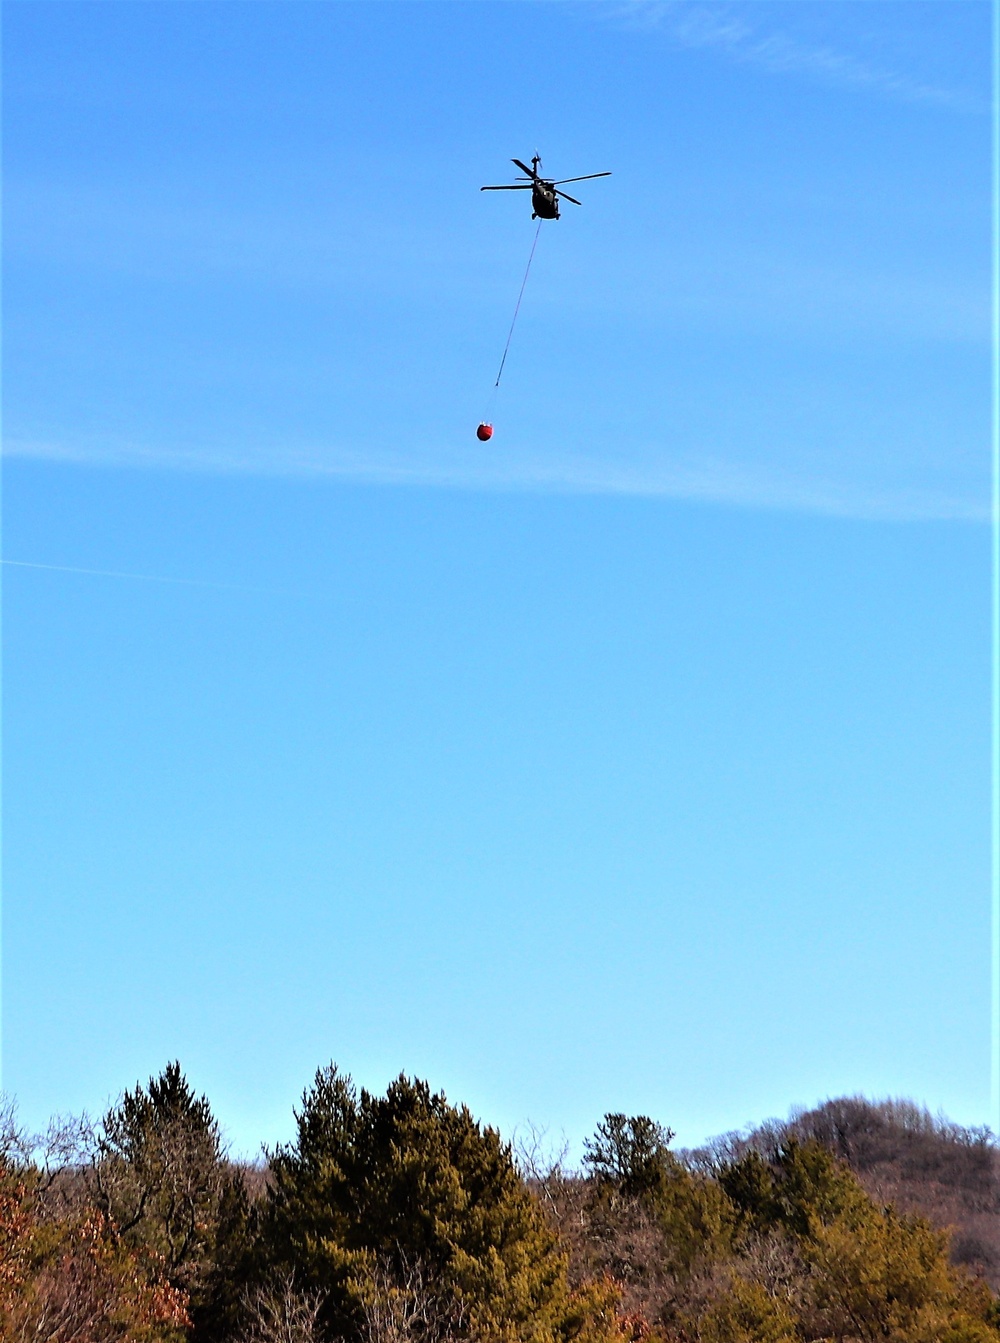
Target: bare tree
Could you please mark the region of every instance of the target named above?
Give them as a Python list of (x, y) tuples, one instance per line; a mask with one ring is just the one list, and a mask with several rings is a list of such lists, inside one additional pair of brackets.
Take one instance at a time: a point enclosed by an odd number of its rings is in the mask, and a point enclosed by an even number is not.
[(92, 1175), (97, 1147), (96, 1133), (91, 1119), (85, 1113), (79, 1116), (57, 1116), (52, 1119), (43, 1133), (32, 1139), (32, 1163), (37, 1173), (36, 1198), (39, 1215), (44, 1218), (59, 1217), (81, 1212), (93, 1203)]
[(558, 1228), (566, 1201), (564, 1196), (567, 1185), (579, 1179), (576, 1173), (568, 1169), (567, 1162), (570, 1144), (563, 1133), (558, 1140), (551, 1140), (547, 1129), (528, 1121), (513, 1134), (512, 1148), (516, 1166), (527, 1186), (541, 1202)]
[(318, 1343), (321, 1338), (319, 1319), (323, 1303), (323, 1294), (298, 1287), (293, 1274), (287, 1274), (276, 1278), (248, 1294), (244, 1300), (245, 1324), (238, 1343)]
[(363, 1343), (443, 1343), (466, 1336), (468, 1322), (465, 1304), (450, 1293), (442, 1293), (435, 1285), (425, 1265), (420, 1260), (411, 1260), (399, 1249), (391, 1264), (384, 1257), (379, 1260), (371, 1276), (371, 1291), (364, 1305), (362, 1332)]

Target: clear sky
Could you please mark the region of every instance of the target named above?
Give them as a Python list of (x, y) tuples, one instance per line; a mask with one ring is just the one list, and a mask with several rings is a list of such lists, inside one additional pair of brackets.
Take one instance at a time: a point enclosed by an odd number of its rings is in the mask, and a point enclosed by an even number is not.
[[(29, 1124), (106, 1101), (177, 1056), (242, 1152), (287, 1136), (300, 1090), (330, 1058), (376, 1089), (401, 1070), (422, 1076), (509, 1133), (527, 1118), (578, 1143), (607, 1109), (653, 1114), (688, 1142), (845, 1091), (910, 1096), (972, 1124), (989, 1117), (989, 8), (984, 0), (914, 3), (17, 3), (4, 5), (3, 1081)], [(543, 228), (487, 445), (476, 441), (534, 232), (526, 194), (479, 193), (537, 150), (556, 177), (613, 170)]]

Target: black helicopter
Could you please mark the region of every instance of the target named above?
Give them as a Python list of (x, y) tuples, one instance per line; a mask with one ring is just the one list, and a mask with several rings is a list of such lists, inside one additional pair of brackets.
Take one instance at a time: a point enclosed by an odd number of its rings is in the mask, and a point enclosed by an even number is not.
[(540, 177), (539, 170), (541, 160), (537, 154), (533, 156), (531, 169), (517, 158), (510, 160), (527, 175), (527, 179), (520, 179), (515, 185), (485, 186), (480, 190), (532, 190), (533, 219), (556, 219), (560, 218), (558, 198), (562, 198), (580, 206), (581, 202), (556, 188), (562, 185), (573, 182), (611, 175), (610, 171), (606, 172), (555, 181)]

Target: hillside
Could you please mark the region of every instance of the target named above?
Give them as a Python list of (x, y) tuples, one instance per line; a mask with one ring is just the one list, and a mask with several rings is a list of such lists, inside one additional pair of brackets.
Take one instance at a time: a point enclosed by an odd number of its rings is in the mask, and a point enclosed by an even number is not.
[(953, 1262), (967, 1265), (983, 1275), (997, 1291), (1000, 1287), (1000, 1154), (988, 1128), (964, 1128), (907, 1100), (872, 1101), (856, 1096), (829, 1100), (814, 1109), (797, 1111), (787, 1122), (762, 1126), (744, 1137), (730, 1136), (717, 1144), (717, 1154), (734, 1153), (750, 1145), (767, 1154), (793, 1138), (802, 1142), (817, 1141), (850, 1166), (874, 1201), (923, 1215), (938, 1227), (953, 1228), (951, 1251)]

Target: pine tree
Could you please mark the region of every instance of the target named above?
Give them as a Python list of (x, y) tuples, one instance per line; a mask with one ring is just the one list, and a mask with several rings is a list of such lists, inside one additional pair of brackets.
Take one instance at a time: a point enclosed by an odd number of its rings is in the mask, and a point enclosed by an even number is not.
[(203, 1279), (212, 1256), (219, 1203), (226, 1176), (218, 1126), (206, 1097), (195, 1095), (177, 1062), (172, 1062), (144, 1088), (138, 1085), (105, 1115), (98, 1137), (98, 1152), (94, 1170), (98, 1208), (111, 1220), (128, 1246), (150, 1250), (162, 1258), (170, 1281), (198, 1301)]
[[(729, 1201), (714, 1181), (687, 1168), (668, 1148), (674, 1133), (648, 1117), (608, 1113), (601, 1122), (594, 1137), (585, 1142), (585, 1165), (589, 1168), (591, 1189), (588, 1208), (591, 1227), (606, 1253), (598, 1258), (598, 1266), (618, 1277), (635, 1280), (650, 1273), (679, 1284), (701, 1264), (728, 1251), (733, 1215)], [(641, 1237), (645, 1221), (658, 1241), (652, 1264), (638, 1261), (630, 1246)]]
[(356, 1089), (334, 1066), (319, 1071), (297, 1114), (297, 1140), (272, 1154), (272, 1180), (263, 1238), (265, 1267), (272, 1272), (296, 1272), (303, 1287), (325, 1293), (323, 1324), (331, 1336), (364, 1338), (373, 1313), (384, 1307), (386, 1295), (422, 1294), (420, 1306), (406, 1306), (417, 1334), (424, 1337), (467, 1336), (546, 1343), (581, 1332), (584, 1323), (569, 1296), (565, 1262), (537, 1204), (523, 1184), (508, 1148), (494, 1129), (478, 1125), (467, 1108), (450, 1106), (443, 1094), (432, 1094), (427, 1084), (400, 1076), (382, 1098)]

